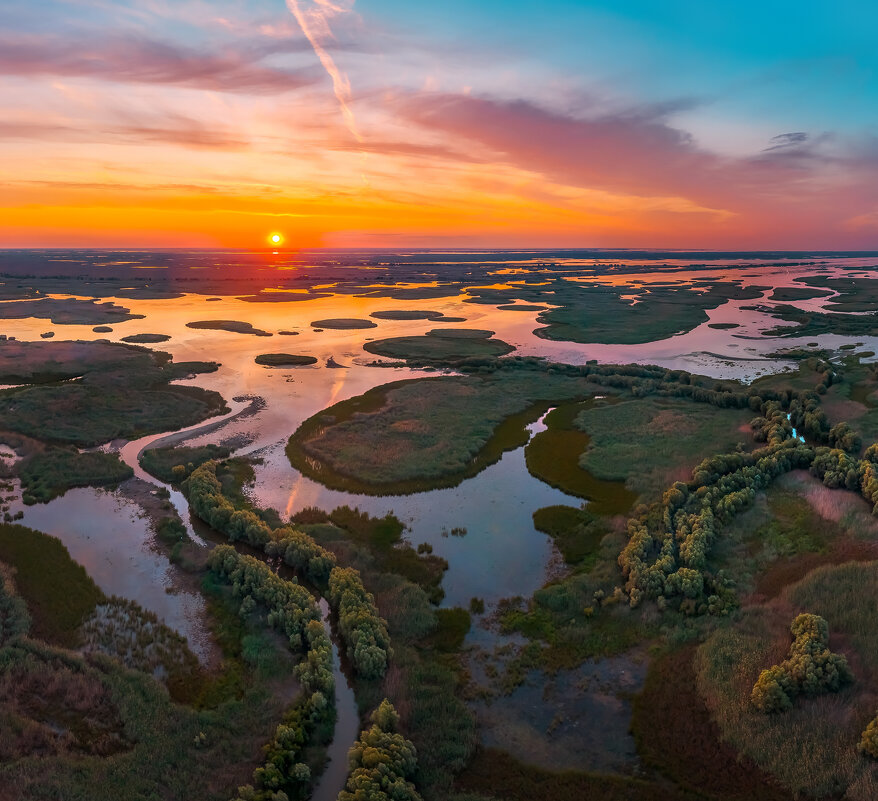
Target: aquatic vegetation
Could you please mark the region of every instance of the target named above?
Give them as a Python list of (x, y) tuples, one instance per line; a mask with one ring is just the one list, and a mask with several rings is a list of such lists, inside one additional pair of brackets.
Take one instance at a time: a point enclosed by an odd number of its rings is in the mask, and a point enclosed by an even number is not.
[(171, 339), (169, 335), (146, 333), (140, 333), (142, 334), (129, 335), (121, 338), (122, 342), (141, 344), (153, 344), (167, 341)]
[(301, 366), (314, 364), (318, 361), (316, 357), (304, 355), (297, 355), (281, 353), (274, 353), (270, 354), (262, 354), (255, 357), (255, 362), (261, 365), (275, 367), (282, 367)]
[(291, 438), (286, 451), (296, 469), (330, 487), (377, 494), (397, 494), (457, 484), (498, 460), (506, 450), (521, 446), (527, 441), (526, 424), (536, 420), (552, 401), (587, 398), (596, 389), (585, 377), (511, 371), (487, 376), (427, 378), (391, 383), (330, 407), (305, 421)]
[(402, 359), (420, 362), (430, 362), (453, 363), (470, 358), (502, 356), (513, 351), (514, 347), (500, 340), (485, 337), (481, 335), (467, 336), (451, 333), (454, 329), (439, 329), (427, 335), (394, 337), (366, 342), (363, 347), (366, 352), (394, 359)]
[(33, 317), (50, 320), (53, 324), (60, 325), (70, 324), (79, 325), (91, 325), (103, 323), (114, 323), (134, 319), (142, 319), (145, 315), (133, 314), (128, 309), (111, 302), (99, 303), (95, 300), (89, 300), (77, 298), (58, 299), (54, 298), (41, 298), (34, 300), (25, 300), (8, 302), (0, 304), (0, 319), (21, 319)]
[(430, 320), (438, 320), (444, 317), (443, 313), (438, 311), (422, 310), (392, 310), (382, 310), (370, 313), (370, 317), (377, 319), (401, 321)]
[(353, 318), (333, 318), (313, 321), (309, 324), (314, 328), (334, 330), (349, 330), (368, 329), (377, 327), (377, 324), (370, 320)]
[(119, 459), (117, 454), (98, 451), (81, 452), (73, 448), (48, 447), (22, 459), (14, 468), (22, 483), (23, 499), (25, 504), (45, 503), (64, 494), (69, 488), (88, 486), (105, 486), (117, 484), (133, 476), (133, 470)]
[(180, 446), (148, 448), (141, 453), (139, 461), (145, 471), (167, 483), (176, 483), (185, 480), (196, 469), (206, 462), (225, 459), (229, 457), (231, 453), (230, 448), (210, 443), (206, 445), (190, 447)]
[[(192, 374), (216, 371), (217, 363), (195, 362), (174, 363), (168, 354), (134, 346), (103, 343), (52, 342), (0, 343), (0, 373), (22, 373), (21, 358), (32, 378), (55, 383), (39, 383), (9, 390), (0, 395), (0, 414), (4, 428), (49, 442), (73, 444), (86, 447), (101, 444), (117, 438), (133, 439), (148, 434), (188, 426), (228, 410), (220, 394), (195, 387), (169, 383)], [(75, 382), (58, 380), (77, 376)]]
[(609, 530), (604, 520), (591, 512), (589, 507), (580, 508), (558, 505), (539, 509), (533, 514), (534, 526), (537, 530), (547, 534), (552, 538), (567, 563), (571, 565), (577, 564), (595, 554), (602, 540)]
[(26, 602), (32, 622), (30, 630), (33, 636), (50, 643), (72, 648), (81, 642), (80, 627), (106, 599), (84, 568), (72, 559), (67, 549), (58, 539), (47, 534), (17, 525), (0, 524), (0, 561), (15, 568), (14, 581), (17, 592)]
[(194, 329), (200, 329), (224, 331), (243, 334), (251, 334), (257, 336), (267, 337), (272, 335), (271, 333), (254, 327), (252, 324), (246, 322), (227, 320), (208, 320), (206, 321), (197, 321), (186, 323), (186, 327)]

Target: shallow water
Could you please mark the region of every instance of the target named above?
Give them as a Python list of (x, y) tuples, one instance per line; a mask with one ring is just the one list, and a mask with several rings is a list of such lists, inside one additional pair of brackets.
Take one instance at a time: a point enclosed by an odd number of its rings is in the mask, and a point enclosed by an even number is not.
[(46, 504), (24, 506), (19, 499), (11, 503), (12, 514), (20, 510), (25, 514), (20, 524), (47, 533), (61, 540), (74, 560), (81, 564), (104, 593), (132, 599), (155, 614), (169, 626), (187, 638), (192, 649), (202, 660), (206, 659), (210, 641), (203, 627), (204, 601), (200, 594), (181, 589), (171, 572), (175, 570), (164, 554), (154, 549), (151, 523), (137, 504), (116, 493), (94, 488), (76, 488)]
[[(520, 595), (528, 596), (545, 582), (553, 550), (550, 538), (534, 529), (531, 515), (540, 507), (557, 504), (580, 505), (583, 501), (549, 486), (530, 475), (525, 464), (524, 446), (508, 452), (496, 463), (458, 486), (403, 496), (371, 496), (330, 490), (290, 468), (282, 444), (265, 454), (263, 464), (256, 467), (256, 483), (250, 495), (261, 505), (274, 507), (288, 516), (309, 505), (330, 510), (342, 505), (356, 506), (374, 516), (382, 516), (392, 511), (409, 527), (405, 537), (415, 546), (425, 541), (433, 546), (433, 552), (450, 563), (442, 585), (446, 593), (442, 606), (468, 606), (471, 598), (480, 597), (490, 605), (502, 598)], [(531, 435), (546, 429), (541, 420), (527, 427)], [(450, 535), (450, 530), (463, 526), (468, 530), (464, 537)]]
[(360, 723), (355, 696), (348, 678), (342, 670), (337, 642), (332, 633), (329, 619), (330, 609), (326, 599), (320, 599), (319, 605), (323, 618), (323, 622), (332, 643), (332, 662), (335, 687), (335, 701), (337, 717), (333, 739), (327, 750), (327, 765), (314, 787), (310, 801), (336, 801), (340, 791), (344, 788), (348, 773), (348, 751), (360, 735)]
[[(538, 311), (506, 311), (467, 301), (466, 291), (453, 298), (406, 300), (340, 294), (255, 304), (227, 296), (208, 302), (203, 294), (156, 300), (107, 298), (146, 318), (113, 324), (111, 334), (96, 334), (90, 325), (54, 325), (45, 319), (1, 320), (2, 333), (24, 340), (39, 340), (41, 332), (55, 331), (55, 341), (69, 339), (120, 341), (126, 335), (149, 332), (172, 337), (154, 349), (170, 352), (176, 360), (221, 361), (216, 373), (198, 375), (188, 382), (221, 393), (232, 410), (225, 424), (217, 418), (191, 428), (186, 444), (240, 440), (248, 442), (238, 453), (260, 457), (252, 499), (288, 515), (311, 504), (328, 510), (346, 503), (378, 516), (393, 510), (408, 526), (407, 538), (415, 545), (425, 541), (450, 564), (443, 583), (446, 606), (467, 605), (472, 597), (484, 598), (489, 608), (502, 597), (529, 596), (544, 583), (557, 557), (549, 538), (533, 529), (532, 512), (551, 504), (579, 505), (581, 501), (548, 486), (527, 473), (522, 446), (458, 487), (404, 496), (373, 497), (330, 490), (297, 473), (287, 462), (283, 446), (301, 422), (327, 406), (396, 379), (433, 375), (426, 371), (369, 366), (375, 359), (361, 347), (367, 339), (421, 334), (444, 325), (441, 321), (376, 321), (376, 329), (312, 331), (310, 321), (339, 317), (369, 318), (370, 312), (393, 309), (438, 311), (467, 320), (454, 327), (488, 328), (523, 354), (577, 364), (593, 359), (609, 363), (644, 363), (746, 381), (793, 366), (790, 362), (766, 357), (775, 349), (806, 345), (806, 339), (766, 339), (759, 333), (780, 323), (769, 315), (741, 307), (761, 304), (775, 287), (796, 286), (793, 278), (804, 275), (840, 276), (874, 266), (876, 258), (818, 259), (808, 267), (793, 264), (808, 258), (765, 255), (746, 264), (741, 256), (708, 260), (711, 266), (725, 265), (723, 272), (699, 266), (698, 258), (661, 259), (681, 272), (662, 271), (653, 258), (554, 254), (553, 265), (571, 268), (571, 281), (638, 285), (686, 283), (700, 279), (733, 280), (770, 287), (761, 300), (731, 301), (707, 313), (709, 319), (690, 332), (646, 344), (611, 345), (556, 342), (534, 336)], [(45, 505), (24, 508), (24, 524), (59, 537), (105, 592), (135, 599), (189, 639), (193, 649), (203, 657), (207, 647), (201, 623), (204, 600), (193, 593), (174, 590), (172, 568), (164, 554), (153, 550), (150, 524), (136, 504), (110, 492), (79, 488)], [(524, 687), (511, 707), (513, 718), (498, 721), (493, 735), (502, 746), (502, 728), (531, 742), (531, 729), (543, 731), (554, 722), (544, 717), (554, 706), (568, 721), (558, 729), (559, 761), (550, 753), (536, 760), (550, 766), (590, 758), (594, 769), (622, 768), (631, 761), (632, 746), (626, 730), (610, 731), (614, 754), (607, 763), (594, 762), (606, 749), (566, 727), (582, 717), (599, 737), (605, 721), (623, 719), (615, 692), (576, 692), (560, 678), (551, 705)], [(328, 767), (315, 788), (315, 801), (334, 801), (346, 778), (348, 749), (360, 732), (356, 704), (332, 641), (338, 718)], [(496, 257), (486, 253), (467, 256), (483, 273), (485, 287), (517, 274), (538, 273), (551, 254), (527, 252)], [(159, 487), (136, 463), (143, 446), (180, 438), (173, 431), (114, 445), (139, 476)], [(242, 321), (275, 334), (271, 337), (186, 328), (186, 322), (220, 319)], [(269, 369), (255, 364), (255, 356), (273, 351), (316, 356), (317, 366)], [(196, 541), (201, 541), (182, 494), (171, 489), (171, 499)], [(608, 263), (619, 265), (604, 276), (574, 277), (575, 269)], [(239, 414), (247, 404), (232, 398), (255, 395), (266, 402), (254, 415)], [(851, 338), (832, 335), (806, 338), (830, 349), (849, 342)], [(807, 310), (819, 310), (831, 297), (786, 303)], [(432, 254), (429, 265), (458, 265), (467, 254), (449, 252), (446, 263)], [(469, 644), (488, 644), (496, 638), (476, 628), (468, 637)], [(376, 264), (417, 261), (423, 254), (398, 254)], [(607, 680), (596, 667), (591, 674), (569, 678), (602, 682)], [(860, 337), (865, 349), (878, 351), (878, 337)], [(218, 257), (204, 253), (191, 256), (208, 267)], [(152, 254), (127, 254), (131, 265), (152, 258)], [(726, 330), (710, 328), (709, 323), (733, 323), (741, 327)], [(438, 281), (406, 282), (410, 288), (436, 286)], [(468, 529), (464, 537), (443, 536), (458, 526)], [(656, 269), (626, 275), (626, 269), (654, 265)], [(279, 330), (297, 330), (298, 336), (280, 336)], [(311, 263), (289, 259), (292, 269)], [(540, 421), (530, 426), (531, 434), (543, 429)], [(320, 287), (331, 294), (332, 282)]]
[[(537, 312), (502, 311), (488, 305), (469, 303), (465, 292), (453, 298), (406, 300), (339, 294), (302, 300), (253, 303), (226, 296), (209, 302), (201, 294), (157, 300), (109, 298), (146, 317), (114, 324), (112, 334), (96, 334), (90, 325), (54, 325), (44, 319), (3, 320), (3, 334), (36, 341), (44, 331), (55, 330), (56, 339), (118, 339), (137, 332), (170, 334), (171, 340), (155, 347), (172, 353), (176, 361), (199, 360), (222, 362), (218, 372), (195, 376), (189, 383), (220, 392), (234, 411), (219, 429), (214, 418), (194, 428), (189, 445), (238, 438), (249, 443), (238, 452), (263, 457), (264, 463), (257, 467), (253, 499), (288, 515), (309, 504), (329, 509), (345, 503), (379, 515), (393, 510), (408, 526), (411, 543), (429, 542), (450, 564), (444, 583), (447, 604), (467, 604), (474, 595), (490, 602), (509, 595), (528, 595), (543, 583), (553, 552), (548, 538), (532, 529), (531, 513), (539, 507), (556, 503), (581, 503), (529, 476), (521, 449), (505, 454), (499, 462), (454, 488), (398, 497), (371, 497), (329, 490), (292, 470), (283, 451), (287, 439), (303, 420), (331, 404), (400, 378), (433, 375), (424, 371), (369, 366), (374, 358), (361, 349), (365, 339), (424, 333), (443, 324), (434, 320), (376, 320), (377, 329), (312, 331), (310, 321), (336, 317), (370, 318), (370, 312), (391, 309), (431, 310), (468, 318), (455, 326), (489, 328), (523, 354), (576, 363), (588, 361), (653, 363), (721, 377), (752, 378), (789, 367), (791, 363), (764, 357), (777, 348), (805, 344), (800, 340), (759, 339), (759, 332), (778, 323), (766, 313), (742, 310), (761, 301), (731, 301), (708, 313), (709, 320), (688, 333), (641, 345), (610, 345), (555, 342), (534, 336)], [(792, 278), (805, 274), (842, 275), (864, 268), (869, 260), (853, 258), (805, 268), (736, 260), (722, 274), (696, 266), (678, 273), (657, 270), (624, 276), (624, 267), (616, 274), (571, 280), (610, 283), (629, 281), (648, 287), (650, 283), (688, 282), (704, 278), (740, 279), (768, 287), (795, 285)], [(118, 548), (111, 532), (125, 528), (129, 548), (139, 548), (148, 536), (146, 525), (120, 525), (115, 506), (99, 503), (76, 510), (94, 519), (92, 539), (106, 535), (108, 548)], [(267, 331), (293, 330), (299, 335), (265, 337), (185, 327), (187, 322), (206, 319), (240, 320)], [(69, 527), (67, 501), (62, 499), (26, 511), (29, 526)], [(256, 355), (267, 352), (287, 352), (317, 356), (317, 366), (269, 369), (253, 363)], [(524, 252), (495, 265), (487, 260), (484, 276), (501, 275), (511, 269), (532, 269), (542, 255)], [(135, 456), (144, 446), (166, 440), (170, 431), (121, 445), (122, 456), (144, 480), (159, 485), (138, 466)], [(171, 595), (150, 605), (165, 618), (180, 622), (187, 617)], [(254, 415), (235, 415), (246, 404), (233, 402), (232, 397), (259, 396), (266, 402)], [(195, 539), (183, 495), (171, 489), (171, 499)], [(849, 341), (846, 337), (826, 336), (815, 338), (829, 348)], [(597, 257), (561, 259), (562, 264), (602, 263)], [(739, 329), (710, 329), (707, 323), (739, 322)], [(802, 308), (818, 308), (827, 298), (791, 303)], [(441, 536), (457, 526), (468, 529), (465, 538)], [(878, 351), (878, 338), (863, 337), (864, 346)], [(624, 265), (653, 264), (651, 258), (624, 261)], [(329, 359), (345, 368), (326, 367)], [(463, 254), (455, 253), (449, 263), (459, 261)]]

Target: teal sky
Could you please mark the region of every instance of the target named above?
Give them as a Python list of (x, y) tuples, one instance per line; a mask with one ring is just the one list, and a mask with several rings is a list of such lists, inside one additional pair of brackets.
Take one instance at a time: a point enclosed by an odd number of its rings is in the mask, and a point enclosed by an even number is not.
[[(878, 4), (862, 2), (581, 2), (341, 0), (5, 0), (0, 7), (0, 159), (13, 166), (6, 208), (42, 202), (77, 188), (121, 185), (129, 193), (173, 184), (200, 195), (197, 201), (173, 200), (188, 211), (207, 214), (204, 192), (225, 212), (252, 215), (262, 192), (276, 213), (315, 218), (302, 236), (311, 244), (375, 244), (388, 234), (375, 218), (405, 221), (407, 242), (451, 241), (529, 244), (870, 248), (878, 246)], [(326, 198), (347, 203), (345, 230), (332, 232)], [(236, 210), (241, 195), (247, 196), (247, 211)], [(69, 202), (94, 204), (78, 195)]]

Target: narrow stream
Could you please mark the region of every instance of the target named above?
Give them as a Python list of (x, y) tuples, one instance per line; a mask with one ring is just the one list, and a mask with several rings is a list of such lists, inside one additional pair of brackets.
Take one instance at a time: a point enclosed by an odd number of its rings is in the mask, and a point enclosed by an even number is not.
[[(337, 717), (333, 737), (327, 749), (327, 763), (324, 771), (318, 779), (311, 797), (313, 801), (335, 801), (346, 783), (348, 771), (348, 751), (360, 735), (360, 723), (358, 709), (353, 689), (341, 666), (338, 639), (331, 628), (329, 603), (323, 598), (319, 598), (318, 603), (322, 616), (323, 624), (331, 642), (332, 654), (332, 666), (335, 690), (335, 705)], [(233, 408), (228, 414), (179, 430), (147, 436), (127, 443), (120, 449), (120, 458), (134, 470), (136, 477), (165, 489), (170, 493), (172, 501), (193, 540), (202, 546), (210, 547), (209, 543), (195, 531), (188, 502), (183, 493), (146, 472), (139, 464), (140, 456), (146, 448), (167, 446), (195, 436), (218, 430), (226, 423), (250, 410), (256, 402), (252, 399), (248, 402), (232, 400), (228, 405)]]
[(327, 765), (316, 783), (310, 801), (335, 801), (345, 785), (348, 773), (348, 751), (360, 735), (360, 721), (355, 696), (347, 677), (342, 670), (338, 644), (330, 626), (330, 609), (327, 601), (321, 598), (318, 602), (323, 618), (323, 623), (332, 644), (332, 666), (335, 685), (335, 700), (337, 717), (333, 739), (327, 750)]
[(164, 489), (169, 493), (170, 499), (192, 540), (202, 546), (206, 545), (205, 541), (197, 534), (192, 524), (188, 502), (182, 492), (146, 472), (141, 466), (139, 460), (144, 450), (154, 447), (168, 446), (187, 438), (215, 430), (252, 408), (254, 400), (248, 402), (232, 400), (227, 403), (231, 409), (229, 413), (177, 430), (150, 435), (126, 443), (119, 452), (120, 459), (133, 469), (135, 477)]

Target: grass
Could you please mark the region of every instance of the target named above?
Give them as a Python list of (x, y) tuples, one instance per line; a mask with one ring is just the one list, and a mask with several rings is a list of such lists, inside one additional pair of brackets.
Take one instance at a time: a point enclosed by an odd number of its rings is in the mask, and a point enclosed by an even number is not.
[(22, 460), (15, 468), (22, 484), (24, 504), (44, 503), (63, 495), (72, 487), (105, 486), (117, 484), (133, 476), (133, 470), (119, 459), (117, 454), (98, 451), (82, 452), (73, 449), (50, 447)]
[(256, 328), (251, 324), (246, 322), (226, 320), (208, 320), (206, 321), (197, 321), (186, 323), (186, 327), (194, 329), (215, 330), (244, 334), (248, 334), (265, 337), (272, 336), (269, 332)]
[(316, 357), (304, 355), (297, 355), (282, 353), (273, 353), (271, 354), (261, 354), (255, 357), (255, 362), (263, 366), (280, 367), (302, 366), (315, 364), (318, 361)]
[(507, 801), (694, 801), (702, 797), (649, 781), (634, 778), (569, 771), (565, 772), (553, 772), (525, 764), (512, 755), (496, 749), (481, 749), (466, 770), (457, 780), (457, 789), (463, 792), (477, 793), (488, 799), (498, 798)]
[(366, 352), (389, 358), (420, 361), (453, 363), (468, 358), (493, 357), (505, 355), (513, 351), (513, 347), (502, 341), (481, 336), (465, 336), (455, 335), (452, 328), (446, 331), (440, 329), (428, 335), (395, 337), (366, 342), (363, 347)]
[(458, 608), (436, 610), (437, 628), (430, 641), (440, 652), (446, 653), (459, 651), (471, 626), (471, 615), (468, 610)]
[(98, 303), (94, 300), (71, 298), (60, 299), (54, 298), (43, 298), (35, 300), (14, 301), (0, 305), (0, 319), (22, 319), (31, 317), (51, 320), (55, 324), (95, 325), (101, 323), (112, 323), (141, 318), (145, 315), (133, 314), (128, 309), (111, 302)]
[(587, 445), (581, 452), (579, 466), (598, 479), (605, 481), (624, 481), (627, 489), (642, 501), (647, 502), (660, 499), (662, 493), (676, 480), (688, 480), (694, 467), (704, 458), (714, 453), (734, 451), (737, 444), (749, 440), (749, 422), (754, 415), (750, 410), (723, 409), (707, 404), (675, 399), (647, 399), (628, 400), (617, 404), (596, 403), (584, 408), (576, 417), (572, 427), (588, 435)]
[(595, 555), (603, 538), (608, 530), (605, 524), (587, 510), (563, 505), (540, 508), (533, 514), (534, 526), (537, 530), (547, 534), (552, 538), (567, 564), (576, 565)]
[[(174, 363), (168, 354), (127, 345), (91, 343), (39, 342), (35, 343), (14, 343), (13, 355), (25, 360), (30, 375), (41, 380), (71, 374), (82, 377), (75, 381), (44, 383), (0, 392), (0, 416), (6, 429), (49, 442), (71, 444), (86, 447), (101, 444), (117, 438), (133, 439), (148, 434), (185, 427), (227, 410), (220, 394), (193, 387), (168, 383), (193, 373), (214, 371), (219, 365), (200, 362)], [(4, 358), (5, 348), (0, 348), (0, 371), (14, 369)], [(97, 349), (86, 345), (102, 346)]]
[(593, 406), (595, 401), (591, 399), (584, 402), (564, 404), (551, 411), (545, 418), (546, 430), (535, 435), (524, 450), (528, 469), (531, 474), (568, 494), (588, 499), (590, 509), (599, 514), (622, 514), (628, 511), (636, 499), (635, 494), (627, 489), (623, 481), (601, 479), (580, 465), (580, 458), (591, 442), (591, 436), (576, 427), (575, 422), (581, 412)]
[(153, 344), (167, 341), (171, 339), (169, 335), (146, 333), (131, 335), (121, 338), (121, 341), (130, 343), (141, 344)]
[[(167, 483), (178, 483), (188, 477), (193, 471), (206, 462), (212, 460), (222, 460), (228, 458), (231, 452), (229, 448), (213, 444), (208, 444), (203, 446), (187, 447), (169, 447), (149, 448), (140, 455), (140, 465), (150, 474)], [(174, 470), (179, 467), (183, 469)]]
[(14, 581), (17, 591), (26, 602), (32, 618), (32, 634), (46, 642), (72, 648), (79, 643), (79, 627), (94, 611), (97, 605), (106, 601), (105, 597), (82, 566), (72, 560), (66, 547), (55, 537), (17, 525), (0, 524), (0, 560), (15, 569)]
[(528, 436), (524, 426), (538, 417), (551, 401), (587, 397), (595, 388), (583, 377), (523, 372), (498, 373), (489, 377), (471, 376), (416, 379), (388, 384), (335, 405), (306, 420), (291, 438), (286, 451), (294, 468), (331, 488), (373, 494), (402, 494), (446, 486), (454, 486), (498, 460), (505, 451), (524, 445)]
[(747, 758), (740, 758), (738, 752), (722, 739), (722, 734), (697, 690), (693, 665), (694, 647), (687, 646), (672, 652), (666, 652), (651, 661), (643, 689), (634, 699), (631, 726), (642, 761), (677, 786), (689, 791), (706, 800), (729, 801), (791, 801), (792, 795), (778, 787)]
[(310, 324), (313, 328), (317, 328), (335, 330), (345, 330), (368, 329), (377, 327), (377, 324), (370, 320), (353, 318), (330, 318), (314, 321)]
[[(796, 307), (784, 305), (765, 308), (757, 307), (761, 311), (766, 311), (778, 319), (796, 324), (777, 326), (763, 333), (768, 336), (779, 337), (814, 337), (826, 334), (834, 334), (853, 337), (872, 336), (878, 333), (878, 319), (872, 314), (853, 315), (846, 313), (818, 312), (804, 311)], [(848, 307), (854, 304), (843, 304)], [(839, 304), (836, 308), (842, 308)]]
[[(27, 667), (27, 660), (49, 661), (62, 660), (71, 666), (75, 673), (90, 676), (104, 688), (121, 722), (120, 728), (131, 748), (110, 758), (85, 754), (47, 759), (35, 754), (0, 764), (0, 784), (10, 797), (31, 799), (86, 798), (95, 801), (132, 801), (153, 798), (196, 798), (212, 801), (229, 798), (237, 786), (244, 783), (261, 757), (261, 745), (270, 738), (281, 710), (262, 684), (251, 687), (242, 698), (229, 700), (214, 710), (200, 710), (174, 703), (163, 686), (145, 674), (123, 668), (107, 657), (94, 656), (95, 667), (69, 652), (59, 652), (33, 642), (20, 649), (5, 649), (4, 664)], [(65, 673), (52, 672), (54, 681), (65, 681)]]
[[(731, 299), (754, 299), (762, 296), (759, 287), (743, 287), (737, 283), (714, 281), (699, 283), (695, 292), (693, 286), (675, 287), (652, 285), (648, 290), (635, 286), (604, 286), (596, 284), (579, 284), (562, 280), (554, 280), (541, 287), (531, 287), (526, 290), (515, 290), (514, 296), (526, 301), (542, 301), (559, 307), (541, 313), (536, 320), (547, 327), (537, 329), (536, 335), (548, 339), (587, 343), (636, 344), (660, 340), (691, 329), (708, 320), (707, 310), (716, 308)], [(478, 292), (484, 300), (507, 302), (511, 299), (510, 292)]]
[(448, 566), (447, 561), (430, 553), (420, 554), (408, 543), (401, 540), (405, 526), (391, 513), (382, 518), (370, 517), (367, 513), (345, 506), (336, 509), (330, 514), (311, 508), (303, 509), (292, 518), (292, 522), (301, 526), (325, 547), (341, 537), (366, 547), (374, 559), (376, 567), (385, 572), (396, 573), (422, 588), (433, 603), (439, 603), (445, 595), (440, 585)]
[[(698, 688), (727, 740), (790, 790), (817, 797), (845, 793), (845, 797), (856, 801), (875, 798), (878, 793), (878, 766), (857, 752), (856, 743), (867, 722), (874, 716), (878, 698), (874, 683), (878, 675), (874, 658), (878, 648), (878, 635), (872, 621), (878, 593), (878, 563), (850, 564), (818, 567), (799, 583), (788, 588), (777, 602), (768, 607), (750, 609), (734, 626), (716, 631), (697, 651), (695, 662)], [(757, 711), (750, 702), (750, 691), (760, 671), (783, 660), (790, 643), (788, 628), (791, 613), (807, 611), (823, 616), (830, 624), (830, 650), (845, 653), (854, 673), (854, 684), (835, 694), (797, 699), (791, 711), (769, 716)]]

